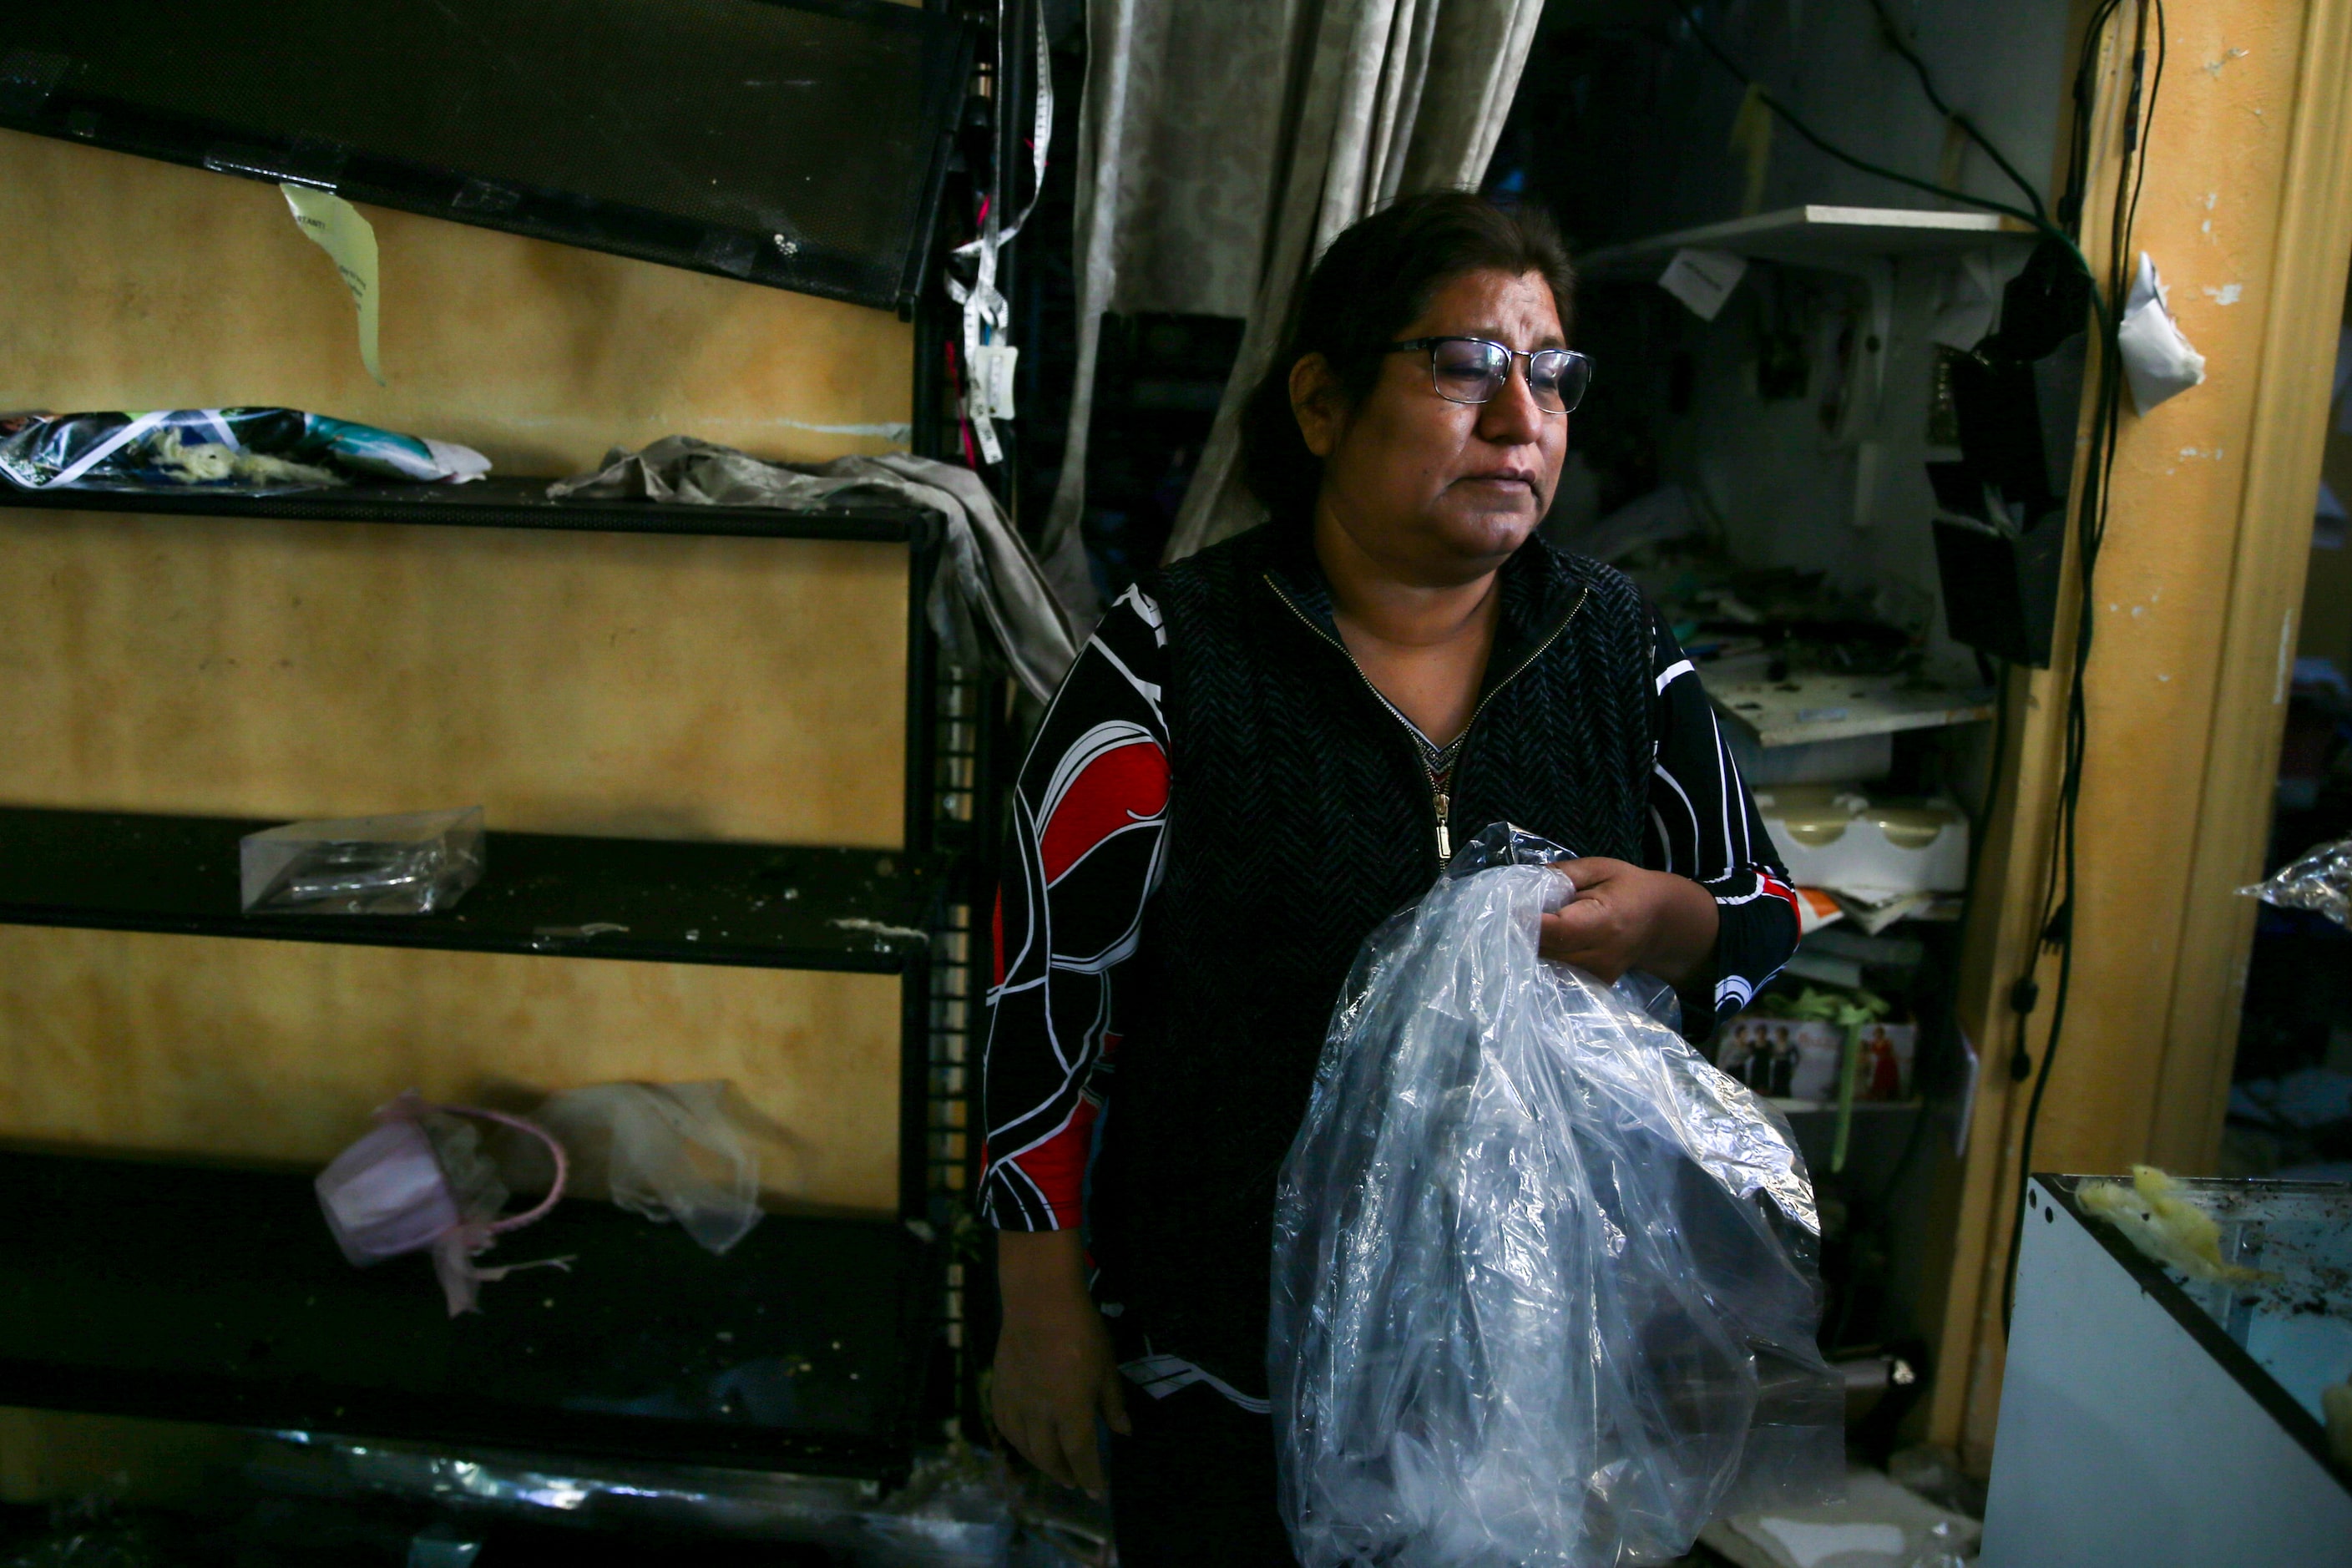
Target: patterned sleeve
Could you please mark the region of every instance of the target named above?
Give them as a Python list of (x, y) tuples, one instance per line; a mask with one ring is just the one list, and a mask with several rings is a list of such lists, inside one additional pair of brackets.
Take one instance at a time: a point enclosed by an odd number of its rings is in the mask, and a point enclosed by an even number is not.
[[(1794, 950), (1799, 930), (1798, 900), (1725, 740), (1701, 681), (1667, 627), (1653, 608), (1653, 769), (1644, 865), (1687, 877), (1706, 887), (1717, 900), (1719, 927), (1711, 986), (1715, 1025), (1737, 1014), (1780, 970)], [(1711, 1031), (1694, 1027), (1694, 1039)]]
[(988, 1042), (983, 1060), (983, 1215), (999, 1229), (1035, 1231), (1077, 1226), (1092, 1141), (1122, 1034), (1121, 991), (1136, 952), (1144, 905), (1159, 883), (1170, 779), (1166, 731), (1160, 703), (1166, 640), (1159, 609), (1139, 589), (1130, 589), (1108, 614), (1064, 680), (1024, 763), (1013, 801), (1013, 834), (992, 920), (994, 963)]

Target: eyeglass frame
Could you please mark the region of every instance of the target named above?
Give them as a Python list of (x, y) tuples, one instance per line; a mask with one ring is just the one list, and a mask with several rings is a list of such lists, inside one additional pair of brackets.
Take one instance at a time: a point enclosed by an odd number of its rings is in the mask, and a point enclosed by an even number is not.
[(1494, 397), (1474, 400), (1453, 398), (1439, 384), (1433, 352), (1446, 342), (1470, 342), (1491, 348), (1507, 356), (1506, 372), (1495, 393), (1498, 395), (1519, 361), (1528, 362), (1518, 374), (1527, 382), (1533, 401), (1532, 362), (1538, 354), (1560, 353), (1570, 362), (1580, 363), (1585, 368), (1585, 387), (1580, 390), (1574, 404), (1562, 397), (1562, 408), (1549, 410), (1537, 402), (1538, 413), (1565, 416), (1575, 411), (1591, 387), (1591, 361), (1580, 351), (1563, 348), (1520, 352), (1497, 342), (1467, 334), (1446, 334), (1391, 342), (1383, 353), (1423, 351), (1429, 353), (1433, 392), (1445, 400), (1465, 406), (1483, 406)]

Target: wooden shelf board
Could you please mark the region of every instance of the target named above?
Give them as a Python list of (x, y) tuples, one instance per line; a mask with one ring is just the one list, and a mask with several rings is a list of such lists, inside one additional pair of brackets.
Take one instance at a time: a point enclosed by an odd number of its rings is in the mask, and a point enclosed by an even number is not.
[(1634, 276), (1648, 261), (1662, 265), (1678, 250), (1687, 247), (1727, 251), (1751, 258), (1815, 265), (1856, 257), (1959, 252), (2006, 240), (2031, 237), (2030, 233), (1999, 214), (1809, 205), (1646, 237), (1591, 252), (1580, 259), (1580, 271), (1589, 278)]

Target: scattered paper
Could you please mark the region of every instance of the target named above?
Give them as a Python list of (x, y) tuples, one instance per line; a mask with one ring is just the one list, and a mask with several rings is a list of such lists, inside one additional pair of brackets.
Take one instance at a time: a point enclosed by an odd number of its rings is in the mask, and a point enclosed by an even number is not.
[(1962, 353), (1972, 349), (1991, 331), (2000, 300), (2000, 288), (1995, 282), (1991, 255), (1980, 249), (1964, 254), (1945, 276), (1929, 336), (1932, 342)]
[(1875, 1554), (1890, 1563), (1904, 1552), (1906, 1539), (1901, 1526), (1889, 1523), (1823, 1523), (1767, 1516), (1757, 1521), (1759, 1529), (1772, 1537), (1801, 1568), (1815, 1568), (1832, 1558), (1861, 1553)]
[(1896, 891), (1874, 889), (1839, 889), (1832, 891), (1846, 915), (1867, 934), (1875, 935), (1900, 921), (1910, 918), (1946, 919), (1943, 907), (1948, 897), (1930, 891)]
[(1685, 247), (1677, 251), (1658, 280), (1659, 285), (1703, 320), (1712, 321), (1745, 275), (1748, 263), (1745, 258), (1726, 251)]
[(1846, 912), (1833, 894), (1817, 888), (1798, 887), (1796, 890), (1801, 927), (1801, 940), (1816, 930), (1846, 918)]
[(2130, 290), (2116, 340), (2137, 412), (2144, 416), (2170, 398), (2205, 380), (2205, 361), (2181, 332), (2169, 310), (2165, 287), (2150, 257), (2142, 251), (2137, 274)]
[(384, 384), (379, 359), (379, 279), (377, 239), (371, 224), (351, 204), (333, 192), (282, 182), (279, 187), (288, 201), (297, 226), (329, 255), (352, 298), (356, 308), (361, 357), (369, 375), (380, 384)]
[(1699, 1540), (1730, 1561), (1759, 1568), (1895, 1568), (1929, 1560), (1924, 1553), (1937, 1548), (1966, 1560), (1982, 1532), (1977, 1522), (1937, 1507), (1871, 1468), (1856, 1466), (1849, 1469), (1843, 1500), (1830, 1504), (1727, 1516), (1709, 1522)]

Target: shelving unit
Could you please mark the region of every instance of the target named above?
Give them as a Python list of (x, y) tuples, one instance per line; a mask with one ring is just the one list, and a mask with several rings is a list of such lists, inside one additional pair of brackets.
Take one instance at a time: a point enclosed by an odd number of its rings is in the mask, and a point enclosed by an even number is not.
[[(363, 986), (399, 973), (415, 989), (366, 1024), (448, 1021), (449, 1040), (418, 1047), (425, 1088), (448, 1090), (513, 1058), (542, 1078), (721, 1072), (841, 1124), (809, 1127), (818, 1198), (864, 1208), (772, 1216), (724, 1259), (599, 1205), (565, 1205), (533, 1234), (604, 1274), (486, 1295), (485, 1316), (443, 1326), (408, 1263), (356, 1275), (324, 1242), (307, 1173), (247, 1172), (173, 1223), (298, 1258), (287, 1270), (239, 1266), (164, 1225), (109, 1226), (107, 1208), (167, 1210), (173, 1176), (201, 1164), (26, 1154), (71, 1223), (5, 1232), (23, 1265), (0, 1270), (0, 1302), (75, 1270), (126, 1332), (76, 1337), (70, 1300), (43, 1329), (0, 1333), (0, 1402), (890, 1479), (971, 1383), (951, 1235), (972, 1177), (977, 891), (990, 872), (1004, 681), (941, 666), (927, 615), (944, 520), (898, 501), (850, 499), (813, 512), (548, 498), (545, 479), (503, 474), (464, 486), (365, 485), (265, 497), (0, 489), (1, 518), (89, 575), (119, 626), (70, 647), (80, 580), (23, 569), (45, 716), (100, 712), (117, 653), (140, 703), (123, 770), (21, 768), (0, 816), (0, 925), (161, 933), (146, 942), (24, 942), (94, 956), (89, 988), (220, 1004), (215, 966), (307, 982), (322, 971), (284, 950), (225, 952), (178, 938), (608, 961), (597, 973), (517, 963), (543, 999), (503, 1018), (445, 979), (468, 967), (454, 957), (342, 965)], [(910, 416), (916, 454), (950, 450), (941, 236), (982, 25), (947, 7), (854, 0), (717, 0), (681, 11), (589, 0), (562, 13), (471, 0), (383, 0), (330, 15), (232, 0), (193, 38), (157, 34), (131, 6), (38, 1), (11, 17), (0, 68), (0, 130), (38, 193), (60, 189), (57, 243), (28, 253), (16, 299), (80, 331), (74, 345), (27, 342), (23, 369), (60, 408), (249, 395), (423, 430), (462, 404), (471, 439), (556, 464), (681, 430), (766, 449), (782, 413), (848, 424)], [(434, 917), (245, 916), (236, 905), (236, 845), (258, 811), (461, 792), (476, 774), (490, 815), (484, 880)], [(387, 293), (425, 301), (390, 384), (347, 385), (313, 333), (348, 310), (282, 315), (283, 290), (323, 279), (276, 194), (148, 167), (142, 161), (332, 193), (384, 214)], [(284, 1119), (238, 1142), (183, 1139), (167, 1117), (212, 1090), (210, 1060), (163, 1063), (153, 1120), (80, 1110), (36, 1124), (124, 1144), (317, 1152), (392, 1064), (347, 1048)], [(253, 1041), (254, 1064), (332, 1058), (331, 997), (274, 1014)], [(194, 333), (119, 300), (184, 276), (224, 279)], [(496, 1386), (562, 1339), (581, 1385), (624, 1403), (585, 1407), (545, 1363), (528, 1413)], [(74, 1030), (70, 1093), (118, 1068), (74, 993), (58, 1027)], [(879, 976), (852, 982), (611, 973), (612, 961)], [(786, 1038), (668, 1031), (666, 993), (715, 1018), (774, 1020)], [(400, 537), (415, 528), (676, 538), (677, 544)], [(604, 1375), (704, 1329), (740, 1347)], [(731, 1386), (770, 1410), (623, 1408), (633, 1395), (709, 1399)], [(694, 271), (698, 279), (463, 233), (454, 224)], [(524, 826), (736, 836), (737, 842), (497, 831), (501, 810)], [(188, 1274), (145, 1302), (99, 1289), (172, 1266), (175, 1240)], [(789, 1323), (705, 1321), (712, 1294), (758, 1312), (765, 1291)], [(300, 1276), (320, 1310), (302, 1314), (249, 1283)], [(705, 753), (695, 724), (779, 726)], [(425, 765), (404, 774), (367, 750), (393, 731)], [(277, 1365), (225, 1338), (241, 1326), (289, 1352)], [(168, 1363), (173, 1314), (189, 1320), (193, 1363)], [(154, 1039), (134, 1026), (121, 1041), (132, 1074)], [(106, 599), (147, 565), (166, 584)], [(90, 372), (79, 345), (120, 335)], [(270, 736), (226, 735), (249, 710)]]
[[(848, 1271), (816, 1343), (844, 1342), (882, 1370), (842, 1433), (797, 1437), (766, 1426), (736, 1433), (719, 1417), (676, 1426), (674, 1455), (885, 1477), (904, 1468), (912, 1418), (942, 1327), (960, 1318), (957, 1273), (935, 1244), (968, 1171), (969, 903), (960, 868), (989, 822), (989, 682), (940, 669), (924, 608), (940, 549), (936, 519), (907, 506), (853, 504), (809, 513), (625, 501), (549, 501), (543, 479), (504, 478), (468, 485), (361, 487), (267, 497), (0, 491), (0, 504), (52, 510), (304, 521), (326, 529), (355, 522), (901, 544), (907, 558), (906, 817), (903, 849), (489, 832), (484, 879), (449, 910), (419, 918), (243, 913), (238, 907), (237, 840), (268, 821), (142, 813), (0, 806), (0, 924), (149, 931), (185, 936), (896, 975), (900, 992), (898, 1219), (774, 1218), (736, 1254), (729, 1289), (740, 1295), (747, 1268), (770, 1281)], [(330, 1403), (333, 1384), (280, 1389), (257, 1368), (149, 1372), (115, 1366), (103, 1349), (69, 1334), (43, 1349), (0, 1353), (0, 1396), (22, 1403), (425, 1436), (641, 1451), (649, 1429), (619, 1415), (555, 1432), (541, 1415), (451, 1393), (427, 1409), (408, 1391), (364, 1388)], [(590, 1211), (544, 1226), (557, 1251), (600, 1248), (616, 1258), (635, 1242), (596, 1227), (622, 1217)], [(301, 1188), (301, 1204), (257, 1187), (281, 1230), (307, 1228), (309, 1252), (324, 1244), (305, 1178), (235, 1177)], [(26, 1179), (154, 1186), (152, 1169), (87, 1160)], [(354, 1312), (380, 1315), (415, 1289), (390, 1292), (373, 1273), (331, 1288)], [(451, 1330), (469, 1344), (512, 1330)], [(383, 1369), (396, 1384), (415, 1369)]]

